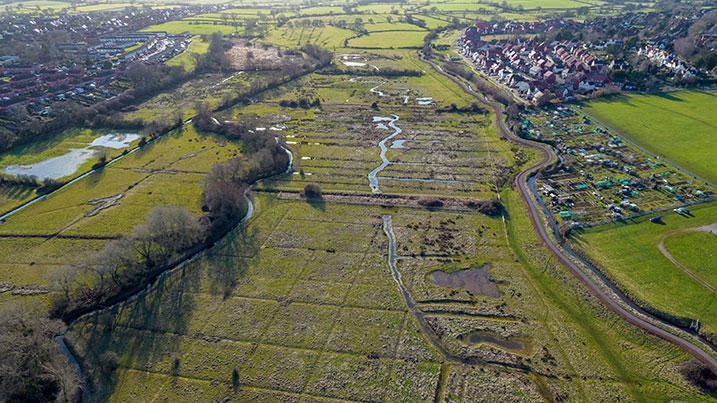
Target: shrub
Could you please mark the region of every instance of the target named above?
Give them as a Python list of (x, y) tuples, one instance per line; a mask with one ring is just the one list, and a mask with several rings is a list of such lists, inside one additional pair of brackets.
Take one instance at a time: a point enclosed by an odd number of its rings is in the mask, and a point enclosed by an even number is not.
[(322, 199), (323, 197), (321, 188), (319, 184), (315, 183), (310, 183), (306, 185), (304, 189), (304, 193), (307, 199)]
[(680, 372), (685, 378), (688, 381), (700, 389), (706, 392), (711, 393), (717, 392), (717, 377), (711, 369), (706, 365), (700, 362), (695, 359), (691, 359), (680, 366)]

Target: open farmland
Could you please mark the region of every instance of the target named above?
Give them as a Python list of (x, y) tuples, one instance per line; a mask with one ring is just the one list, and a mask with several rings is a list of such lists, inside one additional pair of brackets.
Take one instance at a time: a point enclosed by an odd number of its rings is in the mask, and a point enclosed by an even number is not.
[(268, 36), (263, 40), (280, 46), (295, 47), (307, 44), (313, 44), (328, 48), (341, 47), (344, 45), (344, 41), (355, 35), (352, 31), (332, 26), (315, 27), (301, 25), (303, 26), (282, 27), (272, 30)]
[[(573, 294), (574, 280), (542, 255), (512, 192), (505, 194), (506, 217), (481, 215), (460, 202), (494, 197), (499, 173), (515, 165), (516, 151), (498, 137), (489, 116), (479, 112), (436, 112), (437, 105), (417, 105), (418, 99), (460, 92), (454, 84), (429, 74), (425, 77), (387, 80), (385, 84), (349, 80), (351, 76), (311, 75), (280, 90), (272, 90), (258, 103), (225, 111), (219, 119), (240, 119), (255, 113), (276, 118), (294, 156), (294, 173), (258, 182), (254, 215), (236, 231), (201, 256), (160, 279), (149, 291), (110, 309), (88, 315), (74, 323), (68, 337), (96, 371), (98, 400), (144, 400), (147, 388), (156, 387), (151, 399), (266, 401), (467, 401), (479, 394), (486, 399), (551, 400), (564, 395), (579, 400), (658, 399), (666, 396), (690, 400), (699, 396), (674, 373), (672, 362), (684, 360), (684, 353), (617, 321), (593, 300)], [(398, 207), (417, 197), (459, 200), (444, 210)], [(380, 142), (385, 139), (387, 164), (376, 173), (378, 190), (394, 199), (373, 197), (368, 174), (382, 163)], [(324, 200), (302, 201), (298, 195), (308, 182), (321, 184)], [(280, 107), (279, 101), (321, 98), (321, 109)], [(107, 352), (118, 354), (121, 367), (110, 376), (99, 371)], [(659, 366), (626, 365), (623, 356), (634, 362), (660, 362)], [(464, 289), (459, 285), (465, 275), (476, 288)], [(380, 111), (364, 106), (378, 99)], [(441, 283), (443, 278), (456, 278), (455, 283)], [(410, 86), (429, 81), (431, 86)]]
[(164, 31), (170, 34), (180, 34), (184, 32), (189, 32), (194, 35), (210, 35), (216, 32), (220, 32), (224, 35), (229, 35), (240, 31), (234, 27), (227, 25), (221, 25), (214, 23), (216, 21), (186, 21), (180, 20), (178, 21), (172, 21), (152, 26), (144, 29), (144, 31), (152, 32), (157, 31)]
[[(686, 253), (699, 252), (701, 245), (691, 245), (691, 238), (683, 236), (692, 232), (680, 232), (685, 229), (696, 228), (714, 223), (717, 216), (717, 206), (713, 203), (690, 206), (690, 215), (683, 215), (667, 212), (662, 217), (663, 225), (650, 222), (648, 217), (605, 225), (577, 232), (570, 237), (571, 244), (591, 257), (605, 273), (610, 278), (628, 295), (635, 300), (676, 317), (692, 320), (700, 319), (701, 332), (712, 335), (717, 334), (717, 312), (713, 288), (717, 286), (713, 274), (699, 264), (701, 258), (686, 258)], [(666, 249), (682, 264), (695, 272), (697, 280), (668, 259), (658, 247), (664, 239)], [(703, 236), (712, 236), (708, 232)], [(708, 283), (703, 285), (698, 280)]]
[(380, 31), (371, 33), (348, 41), (348, 46), (358, 48), (370, 48), (387, 49), (394, 48), (398, 49), (403, 48), (420, 48), (423, 44), (423, 39), (427, 33), (422, 31), (400, 31)]
[[(625, 7), (596, 0), (508, 0), (502, 4), (465, 1), (299, 5), (274, 1), (225, 3), (204, 8), (182, 8), (182, 19), (144, 29), (194, 34), (188, 50), (166, 62), (173, 70), (156, 63), (118, 77), (116, 101), (84, 125), (102, 127), (117, 122), (147, 135), (141, 146), (0, 221), (0, 290), (0, 308), (31, 303), (65, 321), (48, 341), (68, 344), (90, 386), (90, 401), (127, 402), (221, 401), (252, 402), (521, 402), (712, 401), (685, 372), (697, 354), (635, 326), (594, 291), (532, 226), (540, 219), (523, 191), (524, 173), (535, 172), (555, 216), (594, 224), (606, 218), (626, 220), (569, 232), (573, 246), (595, 261), (634, 299), (669, 315), (699, 320), (704, 334), (717, 339), (713, 302), (717, 291), (714, 258), (717, 204), (703, 203), (714, 189), (605, 131), (603, 123), (566, 108), (530, 113), (480, 92), (482, 83), (451, 75), (448, 63), (458, 61), (451, 47), (462, 27), (477, 20), (571, 18), (586, 19)], [(44, 160), (105, 131), (70, 130), (31, 154), (8, 155), (0, 166)], [(618, 213), (636, 208), (643, 213), (690, 201), (700, 202), (682, 215), (667, 213), (660, 224)], [(507, 132), (502, 118), (521, 113), (526, 137), (550, 142), (544, 153)], [(0, 208), (16, 206), (32, 194), (21, 188), (0, 188)], [(132, 6), (151, 12), (146, 3), (81, 4), (97, 11)], [(431, 38), (432, 50), (421, 53), (428, 30), (452, 24)], [(133, 74), (157, 73), (177, 80), (141, 80)], [(151, 211), (164, 212), (163, 221), (146, 219)], [(91, 259), (104, 245), (118, 247)], [(133, 91), (158, 82), (157, 91)], [(191, 214), (160, 207), (181, 206)]]
[(714, 135), (717, 124), (717, 115), (713, 112), (717, 107), (717, 98), (713, 93), (696, 91), (679, 91), (655, 95), (622, 95), (585, 104), (583, 110), (641, 147), (652, 153), (672, 162), (711, 183), (717, 183), (717, 165), (712, 153), (703, 151), (717, 149), (717, 139)]

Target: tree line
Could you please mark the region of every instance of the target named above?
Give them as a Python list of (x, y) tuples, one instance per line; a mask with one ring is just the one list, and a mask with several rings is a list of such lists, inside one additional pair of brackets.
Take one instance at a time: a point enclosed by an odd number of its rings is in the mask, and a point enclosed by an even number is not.
[[(248, 206), (245, 193), (250, 184), (261, 178), (284, 172), (290, 159), (271, 131), (256, 131), (258, 117), (250, 116), (238, 122), (219, 125), (206, 108), (195, 119), (198, 129), (217, 133), (242, 142), (242, 156), (214, 166), (207, 175), (201, 199), (202, 213), (197, 217), (182, 207), (155, 207), (144, 221), (129, 233), (107, 243), (100, 251), (75, 265), (51, 273), (50, 313), (46, 314), (20, 306), (9, 306), (0, 311), (0, 353), (4, 359), (0, 366), (0, 401), (34, 402), (53, 401), (80, 401), (82, 394), (75, 371), (58, 349), (54, 339), (64, 328), (63, 318), (67, 322), (82, 314), (119, 301), (143, 288), (165, 270), (209, 245), (222, 236), (245, 216)], [(9, 126), (28, 136), (20, 138), (6, 127), (0, 130), (0, 151), (10, 146), (2, 140), (12, 139), (15, 144), (37, 140), (70, 126), (110, 125), (114, 128), (147, 128), (144, 122), (123, 120), (120, 113), (140, 101), (181, 83), (192, 76), (175, 68), (162, 65), (135, 65), (127, 76), (132, 88), (112, 100), (85, 108), (72, 102), (62, 103), (51, 120), (41, 126), (24, 127), (20, 121)], [(330, 64), (332, 53), (308, 44), (301, 50), (310, 57), (293, 74), (302, 74)], [(227, 67), (220, 53), (226, 50), (226, 42), (220, 37), (213, 37), (218, 43), (209, 47), (217, 51), (209, 53), (203, 69), (221, 69)], [(275, 75), (269, 80), (265, 80), (229, 101), (236, 102), (295, 76), (291, 74)], [(172, 116), (155, 124), (150, 132), (157, 135), (184, 124), (179, 116)], [(18, 178), (12, 185), (38, 186), (35, 177)]]
[[(142, 102), (164, 91), (170, 90), (190, 80), (207, 73), (228, 71), (231, 67), (226, 51), (231, 48), (232, 44), (217, 33), (204, 38), (210, 42), (207, 54), (194, 56), (195, 70), (187, 73), (182, 66), (169, 66), (162, 64), (148, 64), (137, 62), (128, 67), (124, 75), (120, 80), (128, 89), (114, 98), (92, 105), (85, 106), (70, 100), (54, 103), (46, 121), (42, 121), (30, 116), (25, 108), (20, 106), (11, 107), (4, 113), (2, 125), (0, 125), (0, 152), (6, 151), (14, 147), (46, 139), (66, 129), (76, 126), (134, 130), (143, 130), (152, 135), (160, 134), (178, 125), (182, 118), (180, 112), (176, 111), (165, 118), (147, 123), (140, 119), (126, 119), (123, 114)], [(238, 92), (233, 96), (222, 100), (218, 109), (226, 108), (246, 100), (250, 97), (263, 91), (274, 88), (317, 69), (328, 66), (333, 56), (332, 52), (314, 45), (306, 44), (300, 50), (309, 57), (302, 63), (287, 63), (280, 65), (278, 71), (268, 72), (252, 81), (249, 88)]]
[(50, 274), (54, 291), (51, 295), (51, 316), (68, 320), (99, 307), (111, 304), (142, 288), (161, 272), (210, 244), (222, 236), (246, 214), (247, 204), (245, 193), (251, 183), (263, 177), (283, 172), (288, 164), (289, 157), (270, 131), (255, 131), (257, 119), (252, 117), (235, 124), (215, 125), (213, 116), (199, 116), (195, 119), (195, 126), (201, 130), (213, 132), (242, 142), (243, 155), (213, 166), (205, 179), (202, 197), (202, 213), (198, 218), (183, 207), (156, 206), (148, 215), (145, 222), (134, 229), (131, 233), (108, 243), (96, 254), (75, 265), (60, 269)]

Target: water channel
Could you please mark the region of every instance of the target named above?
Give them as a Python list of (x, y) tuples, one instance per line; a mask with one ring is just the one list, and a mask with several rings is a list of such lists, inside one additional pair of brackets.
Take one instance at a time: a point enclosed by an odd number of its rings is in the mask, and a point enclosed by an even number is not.
[(396, 264), (397, 258), (396, 251), (395, 236), (392, 227), (392, 215), (383, 215), (383, 228), (389, 242), (389, 252), (388, 261), (394, 281), (396, 282), (402, 295), (408, 309), (414, 317), (418, 325), (436, 349), (444, 356), (447, 361), (475, 364), (478, 360), (474, 358), (461, 358), (455, 356), (445, 349), (434, 331), (427, 322), (422, 313), (418, 310), (414, 301), (402, 281), (400, 273), (397, 269)]
[[(249, 219), (253, 214), (254, 210), (254, 206), (249, 194), (251, 187), (247, 187), (243, 194), (247, 202), (247, 211), (245, 215), (234, 228), (228, 231), (221, 239), (189, 256), (166, 270), (159, 273), (150, 279), (146, 287), (132, 294), (110, 306), (98, 308), (83, 315), (84, 316), (106, 309), (112, 309), (112, 307), (131, 301), (144, 294), (148, 293), (156, 282), (203, 256), (214, 247), (228, 235), (232, 233)], [(76, 370), (79, 378), (82, 382), (82, 403), (88, 403), (91, 395), (89, 381), (79, 363), (78, 359), (67, 346), (64, 341), (65, 331), (64, 331), (56, 336), (55, 340), (60, 352), (65, 355), (70, 363)], [(286, 147), (279, 145), (287, 154), (289, 158), (287, 169), (283, 172), (273, 176), (284, 175), (293, 171), (293, 153)], [(91, 171), (82, 176), (83, 177), (92, 172)], [(274, 139), (279, 143), (278, 137)], [(74, 182), (81, 178), (77, 178)]]
[(368, 175), (369, 184), (373, 194), (381, 194), (378, 182), (377, 174), (389, 164), (389, 161), (386, 156), (388, 148), (386, 142), (401, 133), (402, 129), (395, 124), (399, 119), (398, 115), (393, 114), (392, 117), (385, 117), (373, 116), (373, 123), (384, 122), (388, 122), (388, 126), (394, 130), (394, 132), (380, 141), (378, 144), (381, 150), (380, 155), (382, 162), (379, 166), (373, 169)]

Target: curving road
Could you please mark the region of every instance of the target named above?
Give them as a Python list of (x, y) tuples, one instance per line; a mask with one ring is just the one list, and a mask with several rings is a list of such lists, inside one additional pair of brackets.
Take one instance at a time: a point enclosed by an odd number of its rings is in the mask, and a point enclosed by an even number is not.
[(538, 170), (551, 164), (556, 158), (548, 145), (523, 139), (515, 135), (506, 127), (501, 106), (474, 92), (468, 84), (446, 73), (437, 65), (421, 56), (421, 60), (429, 64), (437, 72), (444, 75), (478, 100), (492, 108), (496, 116), (496, 121), (503, 136), (510, 140), (530, 148), (538, 150), (543, 154), (540, 162), (522, 171), (515, 179), (515, 185), (528, 210), (530, 220), (542, 242), (559, 262), (569, 269), (574, 276), (587, 287), (591, 294), (622, 319), (662, 339), (674, 344), (711, 368), (713, 372), (717, 373), (717, 360), (708, 353), (690, 341), (678, 335), (669, 332), (637, 316), (612, 299), (599, 287), (567, 256), (563, 250), (554, 244), (542, 224), (536, 204), (531, 197), (531, 191), (528, 185), (528, 179), (535, 174)]

